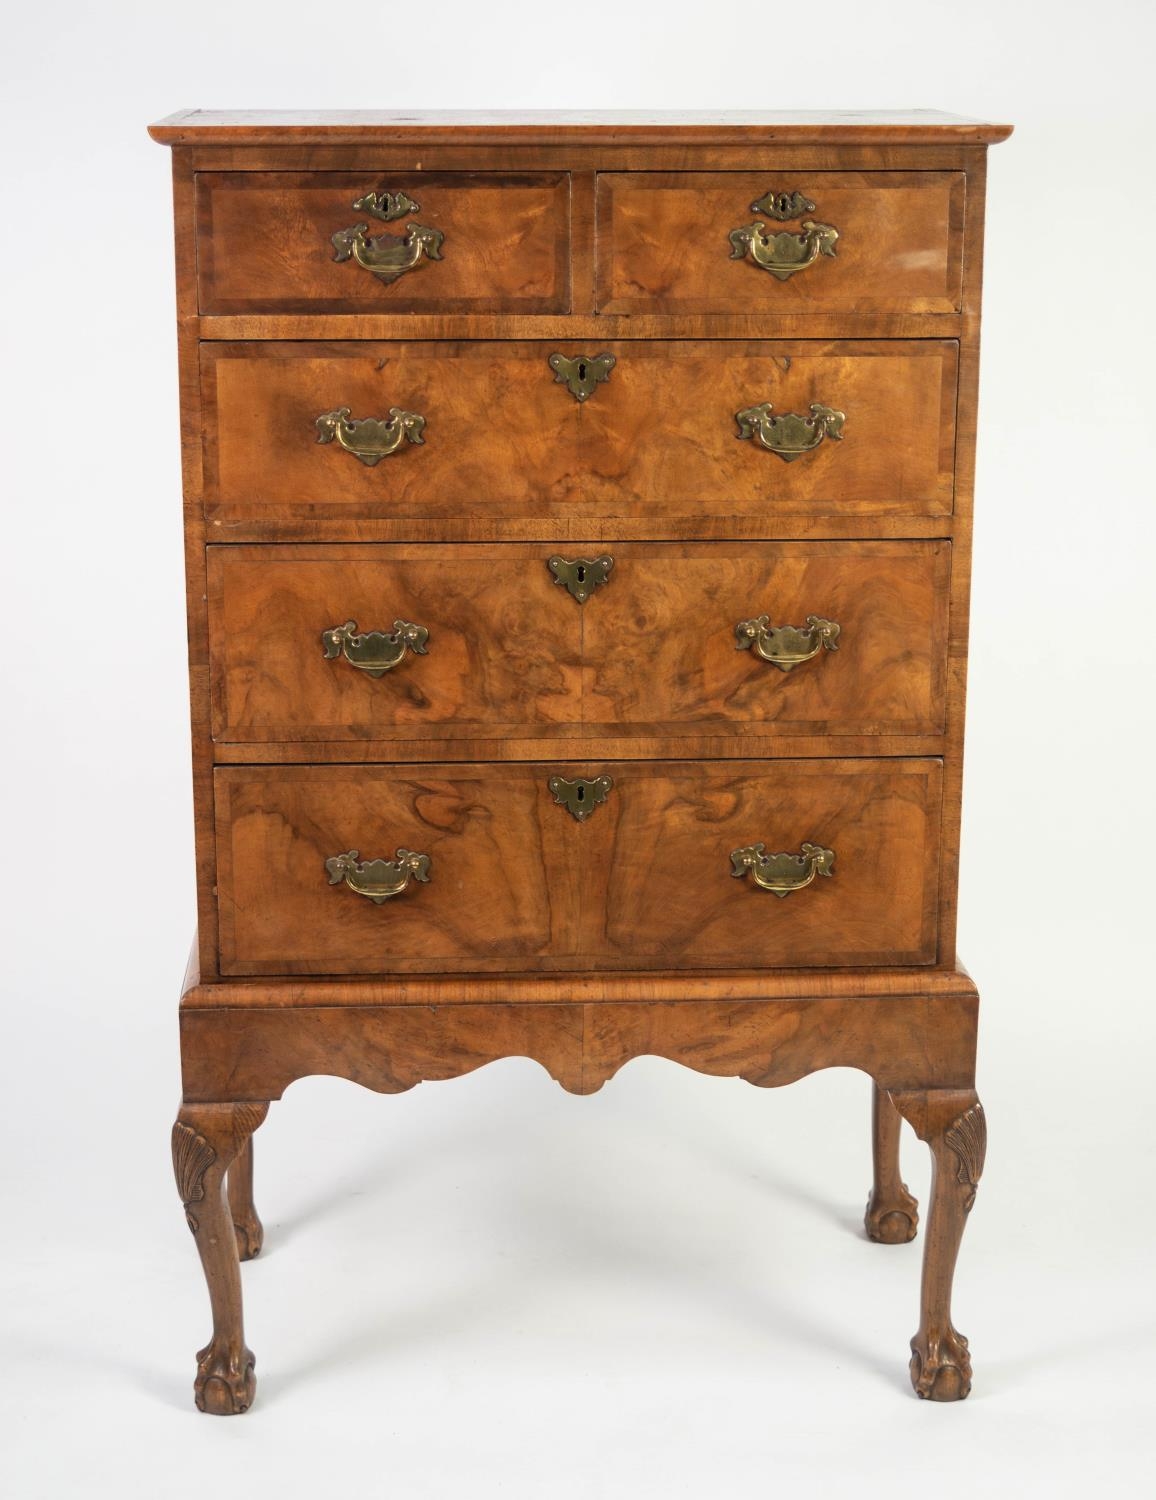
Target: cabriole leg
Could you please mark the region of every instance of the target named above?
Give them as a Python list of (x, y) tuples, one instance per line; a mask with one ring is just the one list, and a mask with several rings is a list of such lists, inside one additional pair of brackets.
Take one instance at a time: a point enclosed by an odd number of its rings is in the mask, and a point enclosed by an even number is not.
[(866, 1208), (865, 1226), (868, 1237), (875, 1242), (887, 1244), (906, 1244), (915, 1237), (918, 1223), (918, 1203), (901, 1180), (899, 1154), (901, 1117), (885, 1091), (873, 1084), (872, 1120), (873, 1186)]
[(253, 1143), (251, 1135), (241, 1148), (227, 1173), (227, 1189), (230, 1211), (236, 1234), (239, 1260), (250, 1260), (258, 1255), (263, 1245), (263, 1227), (255, 1207), (253, 1195)]
[(251, 1404), (255, 1392), (254, 1359), (244, 1340), (237, 1234), (226, 1193), (226, 1174), (265, 1117), (269, 1105), (265, 1101), (227, 1104), (183, 1104), (172, 1132), (172, 1152), (177, 1185), (197, 1247), (208, 1286), (214, 1330), (209, 1345), (197, 1354), (198, 1368), (194, 1389), (196, 1404), (200, 1410), (220, 1415), (243, 1413)]
[(955, 1330), (951, 1318), (951, 1299), (955, 1266), (965, 1224), (975, 1199), (986, 1153), (986, 1126), (983, 1108), (974, 1092), (930, 1092), (918, 1094), (891, 1094), (892, 1101), (931, 1149), (933, 1165), (930, 1208), (925, 1233), (920, 1328), (911, 1342), (910, 1374), (914, 1388), (919, 1397), (941, 1401), (964, 1399), (971, 1389), (971, 1367), (967, 1340)]

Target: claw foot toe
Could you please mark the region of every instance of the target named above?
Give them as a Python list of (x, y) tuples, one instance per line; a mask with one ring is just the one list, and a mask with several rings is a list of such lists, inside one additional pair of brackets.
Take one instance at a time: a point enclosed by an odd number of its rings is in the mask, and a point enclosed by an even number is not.
[(903, 1244), (915, 1239), (918, 1223), (918, 1202), (902, 1184), (900, 1194), (895, 1198), (884, 1198), (873, 1192), (868, 1200), (864, 1220), (865, 1228), (868, 1238), (875, 1242), (885, 1244)]
[(256, 1385), (254, 1371), (255, 1361), (252, 1352), (246, 1348), (236, 1351), (219, 1350), (211, 1344), (198, 1354), (198, 1371), (194, 1387), (195, 1401), (200, 1411), (216, 1415), (232, 1415), (246, 1412), (254, 1399)]
[(241, 1220), (234, 1220), (234, 1227), (236, 1235), (239, 1260), (246, 1261), (255, 1258), (261, 1251), (263, 1244), (263, 1225), (255, 1213)]
[(940, 1401), (963, 1400), (971, 1390), (972, 1372), (967, 1340), (952, 1328), (945, 1335), (933, 1338), (924, 1338), (917, 1334), (911, 1343), (912, 1355), (909, 1368), (913, 1388), (919, 1398)]

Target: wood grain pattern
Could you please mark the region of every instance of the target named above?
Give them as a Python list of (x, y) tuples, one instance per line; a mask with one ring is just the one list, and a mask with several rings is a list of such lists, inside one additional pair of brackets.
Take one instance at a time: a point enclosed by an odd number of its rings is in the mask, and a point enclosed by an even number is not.
[[(603, 173), (598, 182), (597, 305), (607, 313), (690, 313), (821, 310), (951, 312), (960, 306), (965, 176), (926, 172), (811, 174), (781, 182), (770, 173)], [(732, 259), (728, 233), (757, 220), (798, 234), (799, 222), (776, 224), (751, 208), (768, 191), (799, 191), (817, 206), (806, 218), (835, 226), (840, 235), (835, 254), (781, 281), (743, 259)]]
[(183, 1102), (172, 1132), (172, 1153), (177, 1186), (202, 1264), (212, 1308), (213, 1330), (209, 1344), (198, 1353), (194, 1397), (198, 1409), (218, 1416), (244, 1413), (255, 1396), (254, 1357), (245, 1342), (243, 1323), (238, 1244), (226, 1194), (226, 1174), (267, 1114), (267, 1100), (234, 1101), (215, 1103)]
[(203, 433), (196, 311), (195, 182), (187, 147), (173, 150), (173, 194), (175, 235), (181, 466), (187, 639), (188, 649), (199, 971), (207, 978), (216, 977), (218, 947), (215, 860), (215, 833), (212, 816), (212, 749), (209, 719), (209, 654), (206, 612), (206, 531), (203, 501)]
[(901, 1118), (885, 1090), (875, 1085), (872, 1095), (871, 1132), (872, 1139), (873, 1183), (865, 1212), (864, 1223), (868, 1238), (881, 1244), (901, 1244), (910, 1242), (916, 1235), (918, 1224), (918, 1203), (902, 1180), (900, 1164), (900, 1136)]
[(919, 1329), (911, 1341), (910, 1379), (918, 1397), (938, 1401), (961, 1401), (971, 1392), (972, 1370), (968, 1342), (952, 1325), (951, 1302), (955, 1267), (965, 1225), (974, 1203), (986, 1153), (987, 1131), (983, 1108), (973, 1089), (957, 1091), (927, 1089), (909, 1092), (890, 1090), (891, 1102), (930, 1147), (932, 1159), (931, 1204), (925, 1237)]
[[(217, 547), (209, 550), (210, 624), (214, 663), (213, 716), (215, 738), (247, 744), (270, 740), (406, 739), (430, 733), (461, 739), (482, 732), (524, 734), (580, 722), (582, 710), (582, 610), (556, 584), (545, 563), (552, 549), (458, 548)], [(398, 618), (422, 624), (430, 633), (426, 655), (412, 656), (375, 681), (342, 660), (324, 658), (320, 633), (353, 618), (361, 630), (390, 631)]]
[[(622, 966), (685, 965), (929, 964), (936, 960), (935, 902), (938, 886), (939, 762), (917, 760), (608, 764), (617, 786), (605, 810), (590, 821), (589, 858), (602, 878), (599, 901), (590, 893), (584, 904), (587, 951)], [(835, 850), (835, 873), (782, 900), (729, 873), (730, 850), (764, 841), (768, 851), (796, 852), (805, 841)]]
[[(957, 339), (965, 328), (962, 314), (831, 310), (820, 307), (805, 313), (768, 309), (758, 312), (698, 314), (673, 313), (603, 314), (592, 311), (593, 291), (587, 295), (588, 309), (564, 315), (395, 313), (384, 311), (356, 314), (263, 314), (211, 315), (198, 318), (198, 336), (205, 341), (223, 342), (323, 340), (329, 342), (400, 340), (552, 340), (575, 347), (593, 346), (600, 351), (610, 341), (655, 339), (798, 340)], [(576, 270), (574, 295), (576, 306), (579, 289)]]
[[(206, 436), (206, 512), (211, 521), (451, 517), (484, 513), (497, 518), (649, 517), (758, 516), (765, 532), (773, 532), (781, 515), (795, 513), (831, 515), (944, 514), (952, 509), (956, 345), (951, 342), (840, 344), (686, 341), (674, 343), (639, 342), (608, 345), (618, 361), (609, 380), (582, 406), (552, 376), (545, 346), (523, 343), (262, 344), (201, 346)], [(777, 410), (806, 413), (815, 401), (847, 413), (844, 436), (789, 464), (739, 435), (735, 412), (769, 400)], [(426, 417), (424, 440), (371, 467), (317, 438), (316, 416), (346, 406), (356, 418), (385, 416), (395, 405)]]
[[(740, 724), (775, 735), (934, 735), (942, 731), (949, 546), (937, 542), (619, 545), (610, 579), (585, 606), (577, 605), (548, 572), (549, 546), (339, 547), (212, 547), (208, 555), (214, 738), (231, 742), (375, 740), (378, 744), (427, 738), (556, 737), (563, 728), (595, 737), (704, 731)], [(389, 630), (396, 618), (416, 621), (431, 631), (428, 655), (406, 661), (376, 681), (321, 652), (320, 633), (352, 617), (362, 630)], [(802, 623), (813, 613), (841, 623), (840, 647), (786, 675), (735, 646), (737, 621), (769, 611), (775, 623)], [(600, 543), (568, 545), (568, 556), (599, 556)]]
[(870, 968), (752, 969), (708, 970), (653, 968), (642, 971), (583, 970), (456, 974), (449, 976), (415, 974), (352, 978), (308, 977), (235, 978), (226, 983), (201, 978), (194, 952), (182, 987), (181, 1010), (353, 1007), (358, 1005), (440, 1007), (452, 1004), (582, 1004), (734, 1001), (927, 999), (943, 1004), (954, 1018), (950, 1030), (969, 1016), (973, 1032), (979, 997), (974, 981), (960, 965), (905, 969)]
[(465, 141), (357, 143), (339, 145), (318, 141), (299, 143), (283, 138), (278, 144), (233, 145), (224, 138), (185, 145), (195, 171), (268, 171), (471, 172), (480, 168), (510, 172), (565, 170), (578, 173), (618, 171), (801, 171), (964, 171), (987, 147), (949, 136), (910, 147), (886, 141), (844, 144), (780, 142), (769, 148), (750, 141), (692, 145), (676, 141), (668, 134), (665, 140), (603, 144), (577, 138), (561, 144), (529, 139), (482, 150)]
[[(383, 768), (232, 768), (217, 772), (218, 874), (222, 973), (321, 972), (336, 973), (533, 966), (545, 956), (576, 952), (580, 906), (578, 864), (572, 853), (578, 827), (545, 794), (545, 776), (475, 765)], [(400, 847), (426, 854), (432, 861), (432, 878), (379, 907), (325, 876), (325, 860), (355, 849), (363, 860), (392, 859)]]
[[(229, 975), (496, 970), (599, 967), (928, 964), (934, 962), (939, 762), (901, 759), (890, 761), (604, 763), (592, 768), (565, 765), (225, 768), (216, 774), (222, 972)], [(789, 851), (808, 840), (836, 850), (838, 874), (782, 901), (732, 877), (730, 851), (757, 841)], [(433, 862), (431, 881), (379, 907), (325, 879), (325, 859), (355, 848), (363, 859), (391, 858), (399, 846), (427, 854)], [(611, 774), (613, 793), (586, 823), (578, 823), (549, 795), (547, 779), (559, 769), (565, 776)]]
[[(721, 731), (741, 725), (744, 733), (821, 736), (935, 734), (942, 729), (950, 546), (942, 542), (859, 542), (843, 543), (615, 544), (613, 578), (583, 610), (583, 723), (589, 731), (608, 737), (672, 728)], [(841, 624), (838, 649), (785, 673), (737, 648), (734, 627), (741, 620), (765, 613), (774, 624), (803, 624), (812, 613)]]
[[(184, 1087), (177, 1162), (210, 1286), (215, 1338), (202, 1354), (197, 1397), (206, 1410), (243, 1411), (253, 1392), (235, 1256), (259, 1245), (248, 1137), (265, 1104), (296, 1078), (328, 1072), (389, 1092), (515, 1054), (536, 1058), (568, 1089), (586, 1094), (644, 1052), (761, 1084), (783, 1084), (822, 1066), (858, 1066), (875, 1080), (876, 1189), (868, 1229), (900, 1238), (897, 1109), (929, 1144), (935, 1165), (912, 1379), (920, 1396), (957, 1400), (970, 1386), (970, 1357), (949, 1316), (954, 1257), (982, 1164), (982, 1116), (974, 1092), (978, 996), (954, 962), (986, 148), (1009, 128), (937, 115), (465, 116), (203, 114), (194, 110), (154, 128), (173, 153), (200, 939), (181, 1015)], [(383, 593), (433, 605), (432, 563), (444, 572), (440, 643), (415, 673), (382, 680), (368, 717), (345, 663), (305, 662), (285, 642), (341, 621), (313, 618), (330, 586), (370, 609)], [(383, 288), (361, 269), (328, 261), (328, 235), (357, 221), (350, 199), (370, 187), (409, 190), (461, 251)], [(725, 236), (768, 188), (806, 191), (842, 233), (837, 255), (782, 283), (731, 257)], [(699, 621), (758, 588), (774, 596), (748, 612), (844, 615), (841, 650), (782, 678)], [(400, 373), (433, 411), (426, 446), (370, 470), (313, 442), (315, 416), (362, 399), (417, 406), (392, 386)], [(733, 411), (764, 399), (791, 410), (819, 401), (848, 411), (847, 437), (788, 467), (737, 438)], [(325, 880), (323, 858), (349, 848), (392, 856), (407, 830), (437, 848), (434, 880), (379, 908)], [(835, 876), (781, 900), (712, 869), (715, 843), (796, 847), (805, 836), (836, 849)], [(513, 591), (505, 580), (526, 561), (581, 549), (615, 552), (619, 572), (584, 609), (549, 616), (549, 578)], [(580, 409), (544, 369), (552, 350), (617, 354), (613, 380)], [(580, 826), (544, 792), (550, 771), (616, 777), (610, 801)], [(489, 649), (505, 620), (507, 661)]]
[(851, 975), (839, 994), (771, 1000), (702, 999), (675, 1001), (507, 1004), (498, 998), (480, 1005), (460, 998), (446, 1005), (309, 1004), (309, 996), (332, 990), (325, 982), (270, 981), (268, 988), (293, 995), (292, 1005), (185, 1007), (181, 1014), (185, 1099), (216, 1099), (237, 1091), (258, 1091), (275, 1100), (298, 1078), (328, 1073), (385, 1093), (401, 1092), (422, 1081), (458, 1077), (505, 1056), (531, 1057), (570, 1093), (592, 1094), (636, 1056), (659, 1056), (709, 1075), (741, 1077), (760, 1086), (784, 1085), (826, 1066), (856, 1067), (870, 1074), (884, 1087), (900, 1089), (916, 1079), (932, 1088), (969, 1088), (974, 1080), (976, 1000), (910, 995), (866, 998)]
[(973, 143), (1002, 141), (1010, 135), (1013, 127), (934, 110), (872, 111), (675, 111), (621, 110), (539, 111), (517, 110), (386, 111), (372, 110), (214, 110), (184, 109), (148, 127), (153, 140), (170, 145), (223, 142), (244, 146), (329, 143), (345, 146), (368, 143), (376, 147), (398, 141), (490, 147), (495, 154), (523, 140), (553, 145), (574, 142), (606, 146), (629, 140), (644, 144), (706, 145), (723, 141), (762, 147), (784, 143), (812, 142), (839, 148), (859, 142), (892, 143), (909, 146), (955, 140)]
[(227, 1199), (236, 1237), (238, 1256), (241, 1261), (253, 1259), (259, 1254), (264, 1242), (264, 1230), (254, 1202), (253, 1178), (254, 1169), (252, 1136), (241, 1148), (227, 1173)]
[[(569, 306), (569, 178), (563, 173), (519, 177), (501, 173), (411, 174), (395, 182), (370, 173), (247, 173), (199, 173), (197, 181), (199, 309), (208, 314), (403, 312), (410, 309), (444, 313), (565, 312)], [(360, 222), (369, 224), (370, 235), (403, 237), (410, 220), (445, 234), (440, 260), (426, 261), (388, 285), (352, 261), (336, 262), (331, 236)], [(355, 199), (378, 188), (407, 192), (420, 208), (395, 223), (384, 224), (352, 206)]]

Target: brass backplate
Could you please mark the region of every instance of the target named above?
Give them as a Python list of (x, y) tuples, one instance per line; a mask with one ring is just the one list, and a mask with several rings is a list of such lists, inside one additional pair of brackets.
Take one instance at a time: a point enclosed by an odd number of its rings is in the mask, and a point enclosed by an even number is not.
[(556, 555), (547, 559), (547, 566), (554, 577), (555, 583), (565, 588), (579, 604), (584, 604), (597, 587), (607, 582), (613, 565), (613, 558), (607, 554), (594, 559), (582, 558), (571, 560)]
[(377, 190), (368, 192), (353, 200), (352, 206), (356, 210), (362, 211), (383, 222), (391, 222), (420, 211), (420, 205), (403, 191), (393, 192), (386, 190)]
[(616, 363), (615, 357), (607, 352), (592, 356), (581, 354), (570, 357), (557, 352), (550, 355), (548, 361), (558, 383), (564, 383), (579, 403), (585, 402), (598, 384), (607, 381)]
[(612, 777), (603, 775), (593, 779), (577, 778), (571, 780), (556, 775), (549, 778), (548, 787), (558, 805), (563, 805), (580, 822), (584, 821), (605, 801), (613, 785)]
[(816, 204), (798, 191), (777, 193), (771, 190), (750, 204), (751, 211), (762, 214), (778, 222), (783, 222), (802, 218), (804, 214), (816, 211)]

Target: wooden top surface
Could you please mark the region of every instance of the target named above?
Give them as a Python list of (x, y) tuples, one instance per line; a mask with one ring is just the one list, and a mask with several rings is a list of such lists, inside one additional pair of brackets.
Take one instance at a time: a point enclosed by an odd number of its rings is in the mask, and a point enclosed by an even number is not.
[(148, 127), (151, 137), (166, 145), (372, 144), (471, 140), (477, 144), (614, 144), (663, 144), (676, 137), (680, 142), (708, 145), (763, 143), (804, 144), (974, 144), (999, 142), (1010, 136), (1013, 127), (930, 110), (892, 111), (725, 111), (709, 112), (591, 111), (229, 111), (182, 110)]

